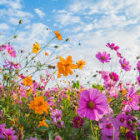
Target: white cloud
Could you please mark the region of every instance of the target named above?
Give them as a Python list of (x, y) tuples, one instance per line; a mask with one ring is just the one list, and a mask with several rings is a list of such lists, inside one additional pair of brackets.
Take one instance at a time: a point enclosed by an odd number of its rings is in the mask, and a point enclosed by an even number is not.
[(10, 26), (5, 23), (1, 23), (0, 26), (0, 30), (9, 30), (10, 27), (8, 27)]
[(43, 18), (45, 15), (45, 13), (41, 10), (37, 8), (33, 10), (35, 11), (34, 12), (41, 18)]

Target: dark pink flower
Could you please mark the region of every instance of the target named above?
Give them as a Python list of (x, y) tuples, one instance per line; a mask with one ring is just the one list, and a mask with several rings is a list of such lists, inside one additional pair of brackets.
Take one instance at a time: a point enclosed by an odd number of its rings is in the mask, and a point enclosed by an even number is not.
[(73, 118), (73, 124), (75, 128), (79, 128), (83, 126), (84, 122), (84, 121), (81, 117), (77, 116)]
[(7, 50), (11, 57), (16, 57), (16, 52), (13, 47), (9, 44), (8, 43)]
[(4, 45), (0, 45), (0, 51), (3, 51), (7, 49), (7, 45), (3, 44)]
[(106, 112), (107, 114), (108, 108), (107, 99), (105, 95), (101, 94), (99, 90), (91, 88), (92, 89), (87, 90), (83, 90), (80, 94), (80, 98), (78, 107), (77, 112), (80, 117), (85, 117), (92, 120), (96, 120), (97, 121), (103, 117)]
[(115, 44), (113, 43), (107, 43), (107, 45), (106, 46), (113, 50), (117, 51), (119, 48), (119, 46), (115, 46)]
[(4, 134), (6, 125), (5, 124), (1, 124), (0, 127), (0, 137), (1, 139), (5, 139), (5, 138)]
[(6, 140), (18, 140), (17, 136), (15, 134), (15, 130), (11, 129), (13, 128), (9, 128), (4, 130), (6, 131), (4, 133), (6, 137)]
[(140, 61), (138, 61), (137, 64), (137, 69), (140, 74)]
[(119, 82), (119, 77), (115, 72), (112, 72), (108, 75), (110, 76), (110, 80), (111, 78), (112, 80), (117, 82), (118, 80)]
[(101, 63), (105, 63), (106, 61), (106, 63), (110, 62), (111, 58), (110, 59), (110, 54), (109, 54), (105, 52), (101, 53), (102, 52), (98, 52), (96, 55), (96, 57)]
[(118, 116), (116, 118), (117, 122), (118, 120), (118, 125), (121, 126), (126, 127), (126, 123), (127, 115), (125, 114), (118, 114)]
[(131, 67), (131, 65), (129, 65), (129, 61), (126, 61), (125, 57), (124, 59), (120, 59), (119, 61), (123, 70), (128, 71), (130, 71)]
[(3, 65), (4, 68), (9, 66), (9, 69), (12, 70), (14, 66), (15, 69), (18, 69), (22, 66), (18, 63), (15, 63), (11, 61), (7, 60), (5, 65)]
[(99, 73), (102, 75), (102, 79), (105, 81), (111, 80), (110, 79), (109, 73), (110, 72), (102, 71)]
[(121, 54), (122, 53), (117, 52), (117, 56), (120, 58), (123, 58)]
[(140, 87), (140, 74), (137, 78), (137, 82)]
[(136, 139), (134, 135), (131, 131), (130, 131), (126, 133), (126, 140), (136, 140)]

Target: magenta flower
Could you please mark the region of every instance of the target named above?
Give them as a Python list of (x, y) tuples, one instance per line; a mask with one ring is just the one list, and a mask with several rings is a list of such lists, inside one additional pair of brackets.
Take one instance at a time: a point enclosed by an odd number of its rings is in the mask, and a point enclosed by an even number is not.
[(3, 44), (4, 45), (0, 45), (0, 51), (5, 51), (3, 50), (7, 49), (7, 45)]
[(57, 109), (53, 111), (52, 114), (53, 122), (55, 122), (55, 123), (59, 120), (61, 120), (62, 114), (62, 110), (59, 110)]
[(117, 52), (117, 56), (120, 58), (123, 58), (121, 54), (122, 53)]
[(105, 81), (111, 80), (110, 79), (109, 73), (110, 72), (102, 71), (99, 73), (102, 75), (102, 79)]
[(140, 74), (140, 61), (138, 61), (137, 64), (137, 69)]
[(84, 122), (84, 121), (81, 117), (77, 116), (73, 118), (73, 124), (75, 128), (81, 128), (83, 126)]
[(136, 140), (136, 138), (132, 132), (130, 131), (129, 130), (126, 134), (126, 140)]
[(106, 63), (110, 62), (111, 58), (110, 59), (110, 54), (109, 54), (105, 52), (101, 53), (102, 52), (98, 52), (96, 55), (96, 57), (101, 63), (105, 63), (106, 61)]
[(110, 76), (110, 80), (111, 78), (112, 80), (117, 82), (118, 80), (119, 82), (119, 77), (115, 72), (112, 72), (108, 75)]
[(113, 132), (115, 137), (119, 137), (119, 127), (116, 120), (117, 119), (109, 118), (104, 117), (102, 120), (102, 121), (99, 125), (101, 129), (102, 136), (106, 136), (109, 140), (109, 138), (113, 138)]
[(126, 127), (126, 121), (127, 115), (125, 114), (118, 114), (118, 116), (116, 118), (118, 122), (118, 125), (121, 126)]
[(119, 61), (123, 70), (128, 71), (130, 71), (131, 67), (131, 65), (129, 65), (129, 61), (126, 61), (125, 57), (124, 59), (120, 59)]
[(13, 47), (9, 44), (8, 43), (7, 50), (11, 57), (16, 57), (16, 52)]
[(137, 78), (137, 82), (140, 87), (140, 74)]
[(5, 139), (5, 136), (2, 134), (4, 134), (6, 125), (5, 124), (1, 124), (0, 127), (0, 137), (1, 139)]
[(15, 130), (11, 129), (13, 128), (9, 128), (4, 130), (6, 131), (4, 133), (6, 137), (6, 140), (18, 140), (16, 135), (15, 134)]
[(103, 117), (106, 112), (107, 114), (108, 108), (107, 99), (105, 95), (101, 94), (99, 90), (91, 88), (92, 89), (87, 90), (83, 90), (80, 94), (79, 106), (78, 107), (77, 112), (80, 117), (85, 117), (92, 120), (96, 120), (97, 121)]
[(18, 69), (22, 66), (18, 63), (15, 63), (11, 61), (8, 61), (7, 59), (6, 64), (7, 65), (3, 65), (4, 68), (9, 66), (9, 69), (12, 70), (14, 66), (15, 69)]
[(56, 137), (55, 135), (55, 140), (62, 140), (62, 139), (58, 134)]
[(119, 48), (119, 46), (115, 46), (115, 44), (113, 43), (109, 44), (111, 43), (107, 43), (107, 45), (106, 46), (113, 50), (117, 51)]

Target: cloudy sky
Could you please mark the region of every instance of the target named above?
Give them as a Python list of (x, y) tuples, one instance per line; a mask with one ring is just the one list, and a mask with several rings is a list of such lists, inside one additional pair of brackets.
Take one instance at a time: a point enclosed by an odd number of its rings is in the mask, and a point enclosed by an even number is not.
[[(91, 72), (95, 72), (96, 70), (100, 69), (101, 65), (95, 58), (95, 54), (99, 51), (107, 50), (105, 46), (107, 42), (113, 42), (120, 47), (120, 51), (126, 58), (134, 66), (136, 62), (136, 56), (140, 55), (140, 0), (75, 0), (0, 0), (0, 32), (2, 35), (0, 39), (1, 44), (8, 40), (6, 38), (10, 38), (12, 34), (17, 28), (17, 26), (19, 19), (23, 19), (23, 23), (16, 32), (19, 35), (16, 41), (11, 42), (16, 48), (32, 49), (32, 44), (36, 42), (40, 42), (41, 46), (45, 45), (48, 40), (53, 37), (53, 31), (58, 30), (62, 33), (63, 39), (70, 38), (70, 42), (66, 44), (55, 41), (53, 45), (58, 44), (61, 46), (57, 52), (65, 53), (64, 57), (71, 55), (73, 56), (74, 60), (84, 59), (86, 62), (86, 66), (80, 74), (90, 78)], [(104, 65), (104, 69), (110, 70), (110, 64)], [(130, 80), (134, 72), (127, 74)], [(114, 70), (120, 66), (115, 66)], [(118, 74), (120, 71), (117, 69)]]

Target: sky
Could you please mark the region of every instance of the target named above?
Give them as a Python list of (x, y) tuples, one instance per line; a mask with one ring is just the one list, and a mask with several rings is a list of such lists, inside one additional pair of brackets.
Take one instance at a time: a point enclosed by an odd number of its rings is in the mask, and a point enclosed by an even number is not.
[[(26, 50), (32, 49), (32, 44), (38, 41), (41, 46), (46, 44), (48, 40), (54, 36), (53, 31), (58, 30), (62, 35), (64, 40), (69, 37), (71, 42), (67, 43), (57, 41), (57, 40), (53, 42), (52, 46), (58, 44), (61, 46), (55, 53), (57, 54), (61, 53), (65, 57), (72, 55), (75, 61), (82, 59), (86, 61), (86, 65), (84, 69), (79, 72), (81, 76), (80, 79), (85, 80), (84, 77), (89, 77), (86, 79), (90, 79), (91, 75), (97, 70), (101, 69), (101, 64), (96, 60), (95, 55), (98, 52), (107, 50), (106, 45), (109, 42), (113, 42), (120, 47), (120, 51), (126, 59), (130, 61), (131, 65), (135, 66), (136, 62), (136, 56), (140, 55), (140, 0), (74, 0), (0, 0), (0, 32), (2, 35), (0, 39), (1, 44), (7, 41), (7, 38), (11, 37), (12, 33), (16, 32), (18, 34), (18, 38), (10, 43), (17, 48), (23, 48)], [(110, 70), (119, 72), (120, 66), (112, 62), (111, 65), (115, 67), (110, 69), (110, 65), (106, 64), (104, 67), (105, 70)], [(127, 73), (126, 76), (128, 80), (132, 79), (135, 75), (133, 71), (131, 73)], [(19, 19), (23, 19), (23, 24), (17, 29)], [(47, 50), (51, 53), (52, 50)], [(115, 57), (114, 61), (117, 59)], [(39, 57), (43, 60), (43, 58)]]

